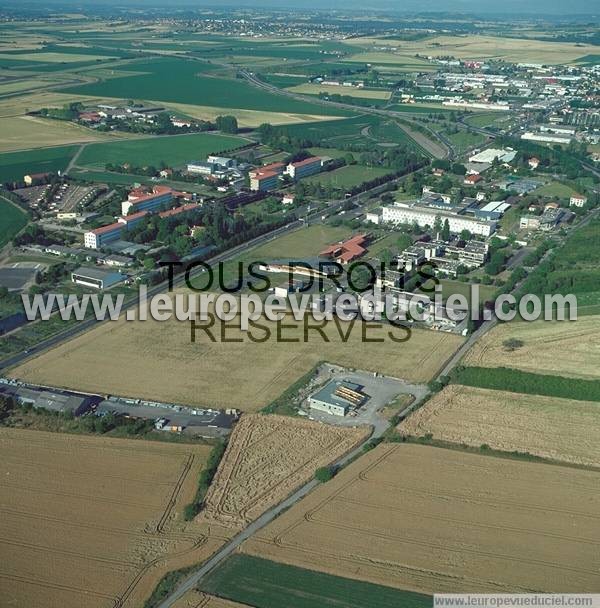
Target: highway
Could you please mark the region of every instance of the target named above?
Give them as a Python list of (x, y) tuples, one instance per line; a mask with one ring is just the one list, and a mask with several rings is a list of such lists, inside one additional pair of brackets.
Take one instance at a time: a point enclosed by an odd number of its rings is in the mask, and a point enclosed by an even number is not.
[[(355, 113), (379, 115), (401, 121), (397, 123), (399, 127), (406, 131), (408, 135), (435, 157), (440, 158), (456, 158), (456, 150), (450, 141), (443, 135), (435, 132), (425, 125), (418, 123), (409, 117), (407, 113), (355, 105), (321, 99), (315, 96), (308, 96), (275, 87), (257, 78), (253, 73), (243, 70), (238, 71), (250, 84), (274, 94), (292, 99), (329, 107), (333, 107), (351, 111)], [(421, 139), (419, 132), (405, 125), (406, 122), (413, 123), (421, 129), (427, 131), (434, 146), (428, 146)]]

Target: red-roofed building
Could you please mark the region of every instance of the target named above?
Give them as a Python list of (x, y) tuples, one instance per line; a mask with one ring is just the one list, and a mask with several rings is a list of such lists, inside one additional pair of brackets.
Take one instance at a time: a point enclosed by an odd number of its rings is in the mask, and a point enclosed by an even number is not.
[(368, 242), (369, 238), (367, 234), (359, 234), (345, 241), (338, 243), (332, 245), (320, 252), (320, 256), (331, 258), (340, 263), (345, 264), (349, 263), (362, 256), (367, 251), (365, 246)]
[(284, 172), (285, 166), (283, 163), (278, 162), (269, 164), (249, 172), (250, 182), (250, 189), (254, 191), (264, 191), (276, 188), (279, 182), (279, 176)]
[(101, 122), (102, 118), (101, 114), (91, 111), (93, 112), (83, 112), (79, 114), (79, 120), (90, 123), (97, 123)]
[(125, 216), (118, 219), (118, 223), (119, 223), (125, 226), (129, 229), (129, 228), (134, 226), (147, 216), (149, 215), (149, 211), (141, 211), (136, 213)]
[(309, 157), (309, 158), (299, 161), (291, 163), (287, 166), (285, 172), (294, 180), (321, 172), (322, 160), (320, 157)]
[(474, 185), (481, 181), (482, 179), (481, 175), (475, 174), (472, 174), (465, 176), (463, 184), (467, 185)]
[(132, 201), (131, 196), (131, 192), (127, 201), (122, 202), (121, 209), (122, 215), (125, 216), (132, 210), (135, 212), (144, 211), (156, 211), (165, 206), (169, 206), (172, 202), (174, 197), (172, 188), (159, 185), (154, 187), (152, 193), (140, 195), (140, 189), (133, 191), (136, 193)]
[(182, 206), (165, 211), (158, 214), (160, 218), (165, 218), (175, 216), (182, 213), (196, 209), (200, 206), (194, 202), (190, 204), (182, 205)]
[(122, 231), (126, 229), (126, 226), (119, 222), (111, 224), (86, 232), (84, 236), (84, 247), (92, 249), (98, 249), (108, 243), (115, 241), (119, 239)]

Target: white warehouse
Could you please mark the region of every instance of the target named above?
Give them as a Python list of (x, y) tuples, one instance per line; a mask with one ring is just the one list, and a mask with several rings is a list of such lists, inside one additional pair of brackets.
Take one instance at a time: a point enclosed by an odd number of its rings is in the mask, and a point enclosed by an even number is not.
[(429, 226), (433, 227), (437, 216), (443, 222), (448, 219), (450, 231), (454, 233), (459, 233), (464, 230), (468, 230), (472, 234), (476, 235), (489, 236), (494, 233), (497, 225), (495, 221), (485, 221), (462, 215), (417, 205), (396, 202), (394, 205), (382, 207), (382, 219), (383, 223), (410, 224), (416, 223), (421, 227)]

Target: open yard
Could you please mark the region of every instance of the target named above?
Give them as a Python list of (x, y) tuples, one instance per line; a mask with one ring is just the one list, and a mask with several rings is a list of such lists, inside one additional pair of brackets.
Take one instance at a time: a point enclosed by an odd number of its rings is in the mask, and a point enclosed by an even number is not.
[[(276, 322), (262, 319), (250, 335), (233, 326), (214, 325), (212, 336), (200, 328), (196, 333), (196, 342), (191, 342), (190, 322), (168, 321), (108, 322), (9, 371), (12, 376), (44, 384), (193, 405), (232, 407), (251, 412), (266, 406), (322, 359), (346, 367), (376, 371), (412, 382), (428, 382), (464, 340), (459, 336), (425, 330), (393, 330), (394, 342), (388, 334), (390, 327), (330, 322), (322, 329), (324, 336), (314, 329), (309, 329), (305, 338), (304, 323), (289, 319), (278, 327)], [(316, 323), (307, 317), (313, 327)]]
[(210, 154), (245, 145), (249, 141), (241, 137), (202, 133), (187, 135), (154, 137), (94, 144), (88, 146), (84, 149), (77, 162), (78, 166), (103, 167), (108, 163), (120, 163), (129, 162), (136, 166), (151, 164), (157, 166), (163, 161), (170, 166), (182, 164), (188, 161), (201, 159)]
[(535, 194), (541, 196), (553, 197), (560, 198), (568, 199), (571, 195), (575, 193), (575, 190), (567, 185), (561, 183), (556, 181), (552, 181), (537, 189), (536, 188)]
[(449, 385), (399, 425), (398, 430), (405, 434), (420, 436), (430, 433), (437, 439), (479, 447), (484, 444), (498, 450), (527, 452), (542, 457), (574, 463), (600, 467), (600, 403), (524, 394), (455, 385)]
[(209, 522), (214, 521), (226, 526), (243, 527), (280, 502), (299, 487), (311, 479), (317, 468), (331, 464), (369, 436), (371, 429), (365, 426), (355, 428), (330, 426), (311, 421), (280, 416), (245, 415), (237, 425), (229, 441), (227, 449), (206, 497), (201, 517)]
[(546, 464), (520, 461), (413, 444), (382, 444), (343, 471), (241, 545), (242, 552), (278, 562), (352, 578), (427, 594), (435, 592), (511, 593), (520, 592), (597, 592), (598, 586), (600, 527), (596, 524), (600, 500), (597, 490), (600, 473)]
[(199, 524), (183, 522), (182, 507), (194, 497), (199, 473), (209, 453), (209, 446), (164, 443), (74, 435), (0, 428), (0, 460), (2, 496), (0, 527), (0, 568), (3, 605), (27, 608), (42, 605), (46, 608), (89, 608), (140, 607), (166, 571), (196, 563), (211, 554), (223, 541), (216, 528), (211, 529), (217, 536), (211, 539)]
[(305, 178), (301, 181), (308, 183), (321, 183), (323, 186), (330, 185), (336, 188), (349, 188), (392, 172), (392, 170), (379, 167), (370, 167), (359, 165), (350, 165), (339, 168), (333, 171), (325, 172)]
[[(600, 350), (597, 346), (600, 338), (600, 317), (590, 315), (571, 322), (515, 322), (500, 324), (475, 343), (465, 358), (465, 365), (484, 367), (503, 367), (543, 374), (552, 374), (577, 378), (594, 379), (600, 378)], [(510, 338), (522, 341), (523, 345), (512, 350), (503, 345)]]

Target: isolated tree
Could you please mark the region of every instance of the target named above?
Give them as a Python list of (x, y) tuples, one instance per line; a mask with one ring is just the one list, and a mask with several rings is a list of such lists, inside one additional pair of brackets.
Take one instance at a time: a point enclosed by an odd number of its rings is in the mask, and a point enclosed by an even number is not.
[(325, 466), (327, 467), (322, 467), (318, 468), (315, 472), (315, 479), (323, 483), (324, 483), (330, 480), (334, 477), (334, 471), (331, 467)]

